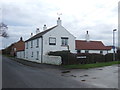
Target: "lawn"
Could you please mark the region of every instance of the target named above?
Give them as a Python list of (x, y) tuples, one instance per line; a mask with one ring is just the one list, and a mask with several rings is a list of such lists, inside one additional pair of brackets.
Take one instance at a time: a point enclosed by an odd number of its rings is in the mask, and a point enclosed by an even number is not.
[(110, 62), (104, 62), (100, 63), (88, 64), (82, 64), (68, 65), (63, 65), (64, 68), (71, 69), (86, 69), (93, 68), (106, 66), (110, 66), (116, 64), (120, 64), (120, 61), (114, 61)]

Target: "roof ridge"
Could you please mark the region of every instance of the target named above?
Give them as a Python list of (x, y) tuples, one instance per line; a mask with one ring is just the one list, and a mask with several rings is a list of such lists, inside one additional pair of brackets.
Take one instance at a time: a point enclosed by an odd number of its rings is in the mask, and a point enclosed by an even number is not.
[(40, 37), (53, 29), (59, 25), (56, 25), (52, 27), (47, 29), (48, 30), (45, 30), (37, 34), (25, 41), (25, 42), (36, 39), (36, 38)]

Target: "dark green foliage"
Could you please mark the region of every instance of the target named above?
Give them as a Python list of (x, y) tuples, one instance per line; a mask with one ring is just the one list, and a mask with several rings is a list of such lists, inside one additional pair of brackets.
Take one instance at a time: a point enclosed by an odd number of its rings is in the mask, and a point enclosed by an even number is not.
[(69, 64), (76, 64), (77, 63), (76, 59), (76, 55), (71, 53), (69, 52), (71, 51), (57, 51), (55, 52), (49, 52), (48, 55), (61, 56), (62, 60), (62, 64), (66, 65)]

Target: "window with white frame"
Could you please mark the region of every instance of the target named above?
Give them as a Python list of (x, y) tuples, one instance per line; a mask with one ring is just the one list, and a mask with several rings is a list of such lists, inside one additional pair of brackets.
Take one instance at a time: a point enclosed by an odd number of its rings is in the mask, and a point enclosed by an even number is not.
[(33, 51), (31, 56), (32, 58), (33, 56)]
[(26, 42), (26, 49), (28, 49), (28, 42)]
[(49, 45), (56, 45), (56, 38), (52, 37), (49, 37)]
[(85, 53), (89, 53), (89, 50), (85, 50)]
[(39, 60), (39, 51), (37, 51), (37, 56), (36, 60)]
[(26, 60), (28, 57), (28, 52), (26, 52)]
[(25, 59), (25, 51), (23, 51), (24, 57)]
[(103, 54), (103, 51), (101, 49), (100, 54)]
[(64, 46), (68, 46), (68, 37), (61, 37), (61, 45)]
[(81, 50), (77, 50), (77, 53), (81, 53)]
[(39, 38), (37, 38), (37, 46), (35, 47), (39, 47)]
[(31, 40), (31, 49), (33, 46), (33, 40)]

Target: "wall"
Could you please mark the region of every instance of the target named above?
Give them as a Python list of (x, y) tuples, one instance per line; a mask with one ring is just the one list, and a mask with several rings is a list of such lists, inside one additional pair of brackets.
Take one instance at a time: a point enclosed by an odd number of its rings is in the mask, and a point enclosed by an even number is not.
[[(35, 47), (37, 46), (37, 39), (33, 40), (33, 47), (31, 47), (31, 41), (28, 41), (28, 48), (26, 48), (27, 46), (27, 42), (25, 42), (25, 59), (32, 61), (36, 61), (41, 63), (41, 38), (39, 38), (39, 47)], [(39, 51), (39, 56), (37, 60), (37, 57), (37, 51)], [(33, 52), (33, 56), (32, 54)]]
[(56, 65), (61, 65), (62, 63), (61, 57), (59, 56), (52, 56), (44, 55), (43, 58), (43, 63)]
[[(89, 53), (95, 53), (100, 54), (100, 50), (89, 50)], [(103, 50), (103, 55), (104, 55), (108, 53), (112, 53), (112, 50), (109, 50), (107, 53), (107, 50)], [(85, 53), (85, 50), (81, 50), (81, 53)], [(77, 49), (76, 52), (77, 54)]]
[(17, 57), (18, 58), (25, 59), (25, 51), (19, 51), (16, 53)]
[[(68, 37), (69, 38), (68, 41), (69, 48), (72, 53), (75, 53), (75, 37), (67, 31), (64, 27), (60, 26), (57, 26), (57, 27), (43, 35), (43, 45), (44, 43), (43, 48), (43, 52), (44, 50), (43, 54), (45, 55), (50, 51), (57, 51), (68, 50), (67, 46), (61, 46), (61, 37)], [(49, 37), (55, 37), (56, 39), (56, 45), (49, 45)]]
[[(56, 65), (61, 65), (62, 61), (60, 56), (51, 56), (45, 55), (44, 54), (42, 63)], [(20, 51), (18, 52), (17, 53), (17, 58), (22, 59), (24, 59), (28, 60), (28, 59), (26, 59), (24, 53), (26, 52), (24, 51)], [(41, 63), (41, 61), (39, 60), (29, 59), (29, 60), (29, 61), (38, 62), (36, 63)]]

